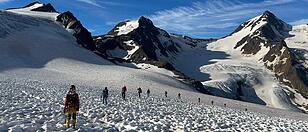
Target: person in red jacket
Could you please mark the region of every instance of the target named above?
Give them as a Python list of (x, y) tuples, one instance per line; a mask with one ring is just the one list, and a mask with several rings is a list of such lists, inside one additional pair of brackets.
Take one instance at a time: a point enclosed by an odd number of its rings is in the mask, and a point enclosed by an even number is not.
[(80, 104), (79, 101), (79, 97), (77, 93), (76, 94), (76, 89), (74, 85), (71, 85), (71, 87), (66, 96), (64, 104), (64, 112), (67, 116), (66, 123), (66, 127), (69, 128), (70, 126), (70, 122), (71, 118), (73, 118), (72, 123), (74, 129), (76, 126), (77, 121), (76, 120), (76, 115), (78, 110), (79, 112), (79, 108)]

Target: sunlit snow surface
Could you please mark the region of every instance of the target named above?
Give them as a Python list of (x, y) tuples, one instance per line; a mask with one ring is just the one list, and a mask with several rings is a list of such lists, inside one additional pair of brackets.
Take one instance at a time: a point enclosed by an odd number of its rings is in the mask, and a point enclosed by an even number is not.
[[(190, 101), (174, 99), (174, 95), (167, 99), (156, 94), (147, 99), (144, 94), (140, 100), (132, 89), (128, 95), (127, 101), (123, 101), (120, 96), (120, 88), (110, 88), (110, 92), (109, 105), (103, 106), (99, 98), (102, 88), (83, 85), (77, 85), (77, 90), (80, 96), (81, 104), (81, 108), (77, 117), (78, 119), (77, 129), (80, 131), (96, 131), (109, 130), (122, 131), (126, 130), (173, 131), (177, 130), (198, 131), (202, 131), (206, 130), (211, 131), (276, 131), (307, 131), (308, 127), (307, 116), (299, 114), (289, 115), (295, 118), (302, 116), (301, 119), (307, 119), (305, 121), (276, 117), (250, 112), (252, 108), (248, 108), (248, 112), (243, 109), (231, 109), (227, 102), (227, 108), (222, 107), (223, 100), (215, 100), (215, 106), (209, 105), (209, 100), (204, 96), (201, 103)], [(15, 131), (32, 131), (39, 130), (58, 131), (73, 130), (71, 129), (66, 129), (64, 125), (63, 104), (63, 99), (67, 89), (67, 85), (53, 82), (48, 82), (33, 80), (5, 78), (1, 77), (1, 85), (0, 112), (1, 116), (0, 121), (0, 131), (12, 130)], [(216, 106), (217, 101), (220, 106)], [(287, 112), (283, 114), (293, 114)]]
[(125, 24), (117, 28), (119, 29), (115, 30), (118, 32), (117, 35), (121, 35), (130, 33), (132, 31), (137, 28), (138, 28), (139, 24), (139, 23), (136, 19), (135, 21), (131, 21), (125, 22)]

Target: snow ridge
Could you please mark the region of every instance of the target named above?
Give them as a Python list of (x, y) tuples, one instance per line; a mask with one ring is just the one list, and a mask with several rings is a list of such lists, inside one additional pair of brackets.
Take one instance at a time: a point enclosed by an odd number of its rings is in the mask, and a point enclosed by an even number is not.
[(116, 28), (118, 29), (114, 31), (118, 32), (117, 35), (124, 35), (129, 33), (135, 29), (139, 27), (139, 23), (138, 20), (133, 20), (135, 21), (129, 21), (125, 22), (125, 24), (119, 27)]

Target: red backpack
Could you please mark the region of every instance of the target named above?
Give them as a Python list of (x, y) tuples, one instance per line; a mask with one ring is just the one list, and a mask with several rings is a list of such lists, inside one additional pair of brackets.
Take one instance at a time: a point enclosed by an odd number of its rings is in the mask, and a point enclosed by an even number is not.
[(68, 108), (73, 107), (75, 107), (79, 105), (79, 101), (78, 94), (76, 93), (68, 93), (66, 97), (66, 105)]

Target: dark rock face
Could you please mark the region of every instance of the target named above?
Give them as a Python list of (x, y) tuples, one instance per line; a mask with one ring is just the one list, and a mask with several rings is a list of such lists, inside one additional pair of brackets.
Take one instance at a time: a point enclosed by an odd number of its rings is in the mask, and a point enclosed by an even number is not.
[(269, 52), (264, 56), (263, 61), (273, 62), (275, 61), (273, 60), (278, 58), (278, 62), (276, 59), (276, 63), (271, 65), (266, 65), (266, 67), (274, 72), (279, 81), (295, 89), (300, 93), (306, 98), (308, 98), (308, 94), (307, 81), (308, 81), (307, 76), (304, 75), (308, 72), (304, 69), (299, 67), (300, 66), (295, 66), (295, 62), (297, 62), (296, 58), (293, 56), (295, 56), (291, 51), (286, 45), (284, 41), (281, 41), (280, 44), (275, 45), (273, 48), (271, 48)]
[(44, 4), (43, 6), (33, 9), (30, 11), (35, 11), (48, 12), (54, 12), (58, 13), (53, 6), (49, 3), (48, 4)]
[(267, 11), (258, 19), (253, 21), (249, 21), (244, 23), (235, 30), (231, 35), (245, 28), (249, 27), (253, 28), (262, 22), (266, 22), (267, 23), (260, 27), (250, 34), (244, 37), (238, 42), (234, 48), (235, 49), (242, 46), (241, 50), (243, 54), (251, 54), (253, 55), (258, 54), (262, 47), (268, 48), (268, 52), (261, 59), (266, 67), (274, 72), (279, 81), (293, 88), (303, 95), (306, 98), (308, 98), (308, 89), (307, 84), (308, 80), (307, 73), (307, 69), (303, 68), (298, 62), (296, 58), (297, 55), (293, 53), (291, 49), (287, 46), (284, 40), (285, 38), (291, 36), (287, 33), (291, 30), (291, 26), (286, 24), (282, 20), (278, 19), (275, 15), (268, 11)]
[(41, 3), (37, 1), (35, 2), (29, 3), (29, 4), (23, 7), (24, 8), (30, 7), (36, 4), (40, 4)]
[(61, 13), (61, 14), (57, 16), (56, 21), (62, 24), (65, 28), (71, 32), (72, 32), (73, 36), (77, 39), (77, 43), (81, 45), (85, 48), (93, 51), (95, 49), (95, 45), (92, 38), (91, 34), (87, 29), (83, 27), (79, 20), (75, 17), (74, 16), (71, 12), (67, 11), (68, 12)]

